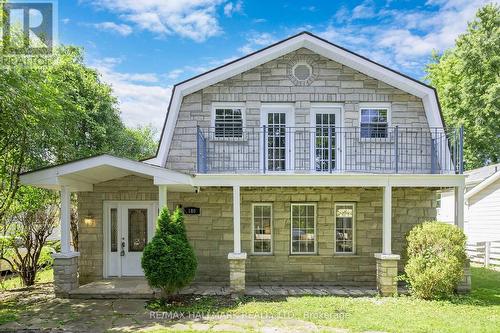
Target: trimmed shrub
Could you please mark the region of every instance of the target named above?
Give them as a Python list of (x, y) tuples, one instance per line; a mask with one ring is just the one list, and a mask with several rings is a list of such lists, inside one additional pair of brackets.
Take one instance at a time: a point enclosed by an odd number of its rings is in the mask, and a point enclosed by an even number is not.
[(157, 223), (156, 233), (151, 242), (147, 244), (144, 250), (141, 262), (147, 281), (151, 287), (161, 289), (164, 296), (170, 295), (191, 283), (195, 276), (197, 265), (197, 260), (193, 249), (187, 239), (184, 223), (184, 218), (180, 209), (176, 209), (172, 215), (166, 207), (160, 213)]
[(410, 292), (415, 296), (424, 299), (438, 299), (450, 297), (463, 277), (466, 255), (465, 251), (466, 237), (462, 230), (452, 225), (434, 221), (430, 221), (416, 226), (412, 229), (407, 237), (408, 244), (407, 251), (408, 259), (405, 269), (407, 282), (410, 284)]

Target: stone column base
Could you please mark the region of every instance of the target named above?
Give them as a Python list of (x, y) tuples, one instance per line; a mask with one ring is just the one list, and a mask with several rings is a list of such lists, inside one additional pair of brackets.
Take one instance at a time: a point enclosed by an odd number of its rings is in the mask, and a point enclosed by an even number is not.
[(471, 291), (471, 274), (470, 261), (471, 260), (467, 259), (464, 268), (464, 275), (461, 282), (459, 283), (457, 287), (457, 291), (459, 294), (463, 294), (468, 293)]
[(78, 258), (80, 254), (77, 252), (72, 252), (70, 253), (57, 253), (53, 254), (54, 261), (53, 265), (54, 277), (54, 289), (56, 297), (67, 298), (69, 291), (79, 288), (78, 273)]
[(392, 254), (388, 255), (379, 253), (375, 254), (377, 271), (377, 290), (381, 296), (392, 296), (397, 295), (397, 280), (396, 280), (398, 272), (398, 262), (401, 256)]
[(230, 289), (231, 295), (236, 296), (245, 294), (245, 265), (247, 254), (245, 253), (229, 253), (228, 256), (230, 272)]

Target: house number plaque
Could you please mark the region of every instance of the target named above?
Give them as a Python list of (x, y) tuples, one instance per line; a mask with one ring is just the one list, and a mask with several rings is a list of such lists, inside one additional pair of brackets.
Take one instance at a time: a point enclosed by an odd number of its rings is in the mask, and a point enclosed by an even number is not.
[(184, 214), (189, 215), (199, 215), (200, 213), (200, 208), (198, 207), (184, 207)]

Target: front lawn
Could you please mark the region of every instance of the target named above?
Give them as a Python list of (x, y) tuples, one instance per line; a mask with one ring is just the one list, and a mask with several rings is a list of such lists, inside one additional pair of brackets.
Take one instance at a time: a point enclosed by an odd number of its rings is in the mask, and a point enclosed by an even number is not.
[(184, 304), (166, 307), (157, 301), (151, 302), (148, 306), (151, 310), (177, 311), (188, 313), (198, 312), (223, 313), (233, 315), (252, 316), (266, 318), (275, 316), (280, 319), (292, 318), (307, 321), (323, 327), (347, 328), (355, 332), (366, 331), (409, 332), (499, 332), (500, 326), (500, 272), (479, 268), (472, 268), (473, 291), (467, 296), (457, 296), (447, 301), (425, 301), (406, 296), (395, 298), (348, 298), (328, 296), (312, 296), (273, 298), (244, 298), (234, 301), (221, 297), (205, 297), (189, 300)]

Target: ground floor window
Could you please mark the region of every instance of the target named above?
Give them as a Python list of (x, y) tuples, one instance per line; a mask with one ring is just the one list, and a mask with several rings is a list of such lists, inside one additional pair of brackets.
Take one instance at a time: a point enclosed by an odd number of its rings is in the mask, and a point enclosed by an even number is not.
[(316, 252), (316, 204), (291, 204), (291, 253), (296, 254), (308, 254)]
[(272, 204), (253, 204), (253, 253), (258, 254), (268, 254), (272, 253)]
[(335, 206), (335, 253), (355, 253), (355, 207), (354, 203), (336, 203)]

